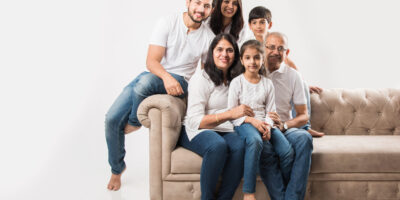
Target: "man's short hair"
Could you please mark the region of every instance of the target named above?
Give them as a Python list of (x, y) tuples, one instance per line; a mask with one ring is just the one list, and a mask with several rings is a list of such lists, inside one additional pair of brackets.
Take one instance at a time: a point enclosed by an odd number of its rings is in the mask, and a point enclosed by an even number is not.
[(248, 20), (250, 24), (252, 20), (255, 19), (263, 18), (267, 20), (268, 23), (271, 23), (272, 15), (270, 10), (262, 6), (257, 6), (252, 9), (249, 14), (249, 18)]

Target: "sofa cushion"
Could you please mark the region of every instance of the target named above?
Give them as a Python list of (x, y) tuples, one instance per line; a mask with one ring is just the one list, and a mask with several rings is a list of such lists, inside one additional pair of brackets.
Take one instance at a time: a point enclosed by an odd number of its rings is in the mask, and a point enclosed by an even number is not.
[(314, 146), (314, 150), (312, 156), (312, 162), (311, 173), (343, 173), (354, 172), (358, 173), (367, 172), (377, 173), (400, 172), (400, 136), (325, 136), (321, 138), (314, 138), (313, 142)]
[[(363, 173), (367, 172), (372, 173), (381, 173), (400, 172), (400, 136), (351, 136), (349, 135), (333, 136), (328, 135), (321, 138), (314, 138), (313, 142), (314, 146), (312, 157), (312, 162), (311, 173)], [(171, 153), (171, 173), (176, 174), (200, 174), (202, 158), (198, 155), (182, 147), (179, 147)]]
[(172, 152), (171, 157), (171, 173), (174, 174), (200, 174), (201, 167), (202, 161), (202, 157), (195, 153), (182, 147), (178, 147)]

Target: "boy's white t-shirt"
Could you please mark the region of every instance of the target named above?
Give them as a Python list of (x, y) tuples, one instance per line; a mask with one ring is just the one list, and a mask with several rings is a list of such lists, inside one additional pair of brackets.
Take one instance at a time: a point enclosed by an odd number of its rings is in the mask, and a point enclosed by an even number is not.
[(198, 63), (201, 58), (203, 62), (205, 62), (209, 46), (213, 38), (215, 37), (211, 30), (202, 22), (201, 26), (196, 30), (188, 32), (188, 28), (184, 23), (183, 17), (184, 13), (180, 12), (169, 16), (159, 19), (154, 29), (150, 38), (149, 44), (165, 47), (166, 51), (160, 63), (167, 72), (174, 73), (183, 76), (187, 81), (194, 74)]
[[(252, 108), (256, 119), (267, 122), (272, 127), (274, 122), (267, 116), (268, 112), (276, 112), (275, 101), (275, 90), (272, 81), (265, 76), (261, 76), (261, 80), (256, 84), (249, 82), (242, 74), (232, 80), (230, 84), (229, 90), (228, 101), (228, 109), (244, 104)], [(246, 117), (242, 117), (232, 121), (235, 126), (240, 126), (244, 121)]]

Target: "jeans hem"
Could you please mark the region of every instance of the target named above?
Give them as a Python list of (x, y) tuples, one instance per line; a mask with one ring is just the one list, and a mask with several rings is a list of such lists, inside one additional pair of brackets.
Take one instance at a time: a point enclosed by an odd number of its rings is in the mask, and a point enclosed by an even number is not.
[(118, 171), (113, 169), (111, 169), (112, 174), (118, 175), (122, 173), (126, 168), (126, 164), (124, 162), (123, 165), (122, 170)]

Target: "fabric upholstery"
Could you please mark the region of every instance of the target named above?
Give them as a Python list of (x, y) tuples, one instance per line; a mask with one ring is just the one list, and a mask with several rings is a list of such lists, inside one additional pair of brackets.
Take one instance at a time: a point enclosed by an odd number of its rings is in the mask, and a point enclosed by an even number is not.
[[(312, 156), (312, 164), (306, 194), (306, 200), (333, 200), (340, 199), (363, 200), (400, 199), (400, 89), (325, 89), (323, 93), (319, 95), (315, 94), (311, 95), (312, 114), (311, 119), (312, 128), (320, 131), (324, 131), (327, 135), (321, 138), (314, 138), (314, 150)], [(154, 95), (144, 100), (138, 109), (138, 118), (143, 125), (149, 128), (150, 152), (150, 198), (156, 200), (175, 200), (200, 199), (200, 171), (202, 158), (196, 154), (181, 147), (176, 146), (186, 108), (185, 101), (168, 95)], [(256, 199), (269, 199), (264, 185), (258, 177), (256, 188)], [(240, 185), (235, 194), (234, 199), (243, 199)]]
[(329, 135), (400, 135), (400, 90), (398, 89), (339, 89), (325, 89), (320, 95), (316, 94), (311, 94), (311, 102), (312, 106), (311, 121), (312, 128), (316, 130), (322, 131)]

